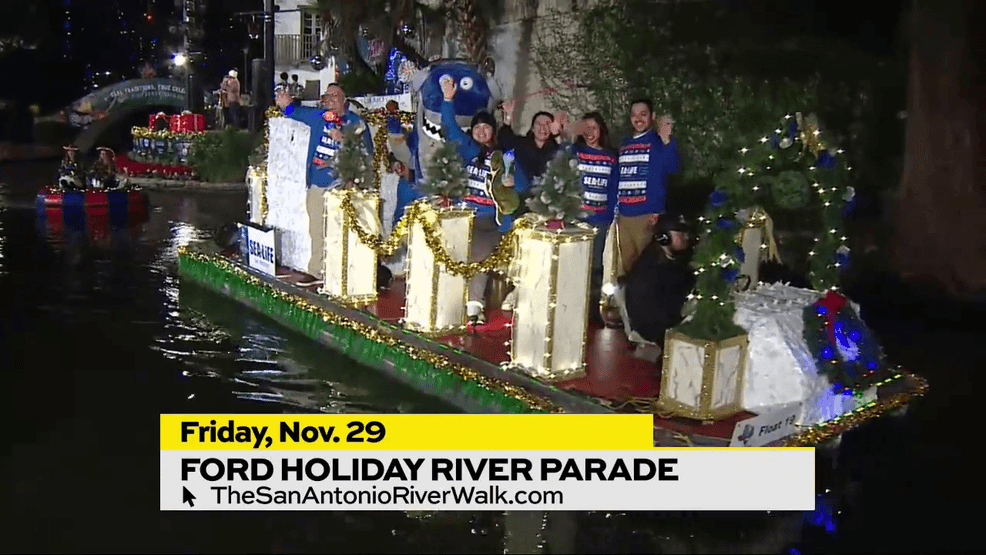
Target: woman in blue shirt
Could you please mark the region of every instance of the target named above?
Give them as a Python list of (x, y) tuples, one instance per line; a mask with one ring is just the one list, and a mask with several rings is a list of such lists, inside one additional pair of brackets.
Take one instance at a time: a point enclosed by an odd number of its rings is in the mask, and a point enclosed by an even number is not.
[[(512, 227), (512, 217), (502, 214), (497, 224), (497, 208), (486, 187), (486, 181), (490, 168), (489, 162), (492, 155), (497, 149), (496, 140), (496, 119), (486, 111), (478, 112), (472, 119), (469, 135), (463, 132), (456, 120), (453, 102), (457, 89), (453, 80), (449, 79), (441, 82), (444, 99), (441, 110), (443, 135), (454, 144), (458, 153), (464, 162), (467, 175), (467, 194), (461, 199), (476, 212), (470, 261), (474, 262), (484, 260), (495, 250), (503, 233)], [(485, 322), (484, 308), (485, 304), (484, 293), (489, 278), (488, 274), (479, 274), (472, 279), (469, 286), (469, 300), (467, 306), (467, 315), (477, 323)], [(520, 194), (528, 189), (528, 182), (521, 168), (515, 164), (513, 179), (506, 175), (502, 181), (505, 186), (512, 187)]]
[(615, 208), (618, 200), (618, 183), (619, 179), (617, 154), (610, 144), (607, 126), (601, 114), (597, 112), (586, 113), (573, 127), (572, 133), (575, 137), (575, 143), (571, 147), (578, 160), (582, 183), (584, 189), (582, 209), (589, 214), (582, 220), (597, 229), (593, 244), (592, 257), (591, 289), (592, 307), (591, 316), (598, 321), (599, 300), (601, 292), (603, 272), (603, 256), (608, 230), (614, 219)]

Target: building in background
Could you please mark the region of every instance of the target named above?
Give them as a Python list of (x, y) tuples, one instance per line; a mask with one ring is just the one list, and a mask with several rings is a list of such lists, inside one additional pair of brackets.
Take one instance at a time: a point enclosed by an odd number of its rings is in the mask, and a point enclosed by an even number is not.
[[(336, 81), (336, 67), (332, 56), (323, 56), (319, 46), (323, 37), (321, 19), (311, 0), (277, 0), (276, 4), (280, 7), (275, 16), (274, 72), (275, 78), (283, 71), (291, 75), (297, 74), (305, 92), (303, 100), (317, 100), (328, 84)], [(272, 88), (276, 83), (271, 83)]]

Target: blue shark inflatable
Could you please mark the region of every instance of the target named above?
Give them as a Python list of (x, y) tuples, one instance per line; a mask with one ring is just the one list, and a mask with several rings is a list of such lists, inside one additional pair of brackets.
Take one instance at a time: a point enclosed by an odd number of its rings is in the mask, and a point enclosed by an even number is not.
[(461, 60), (438, 60), (419, 70), (412, 79), (411, 91), (416, 105), (415, 126), (408, 141), (417, 180), (425, 179), (429, 163), (433, 154), (446, 139), (443, 135), (440, 111), (444, 98), (439, 81), (447, 75), (456, 83), (457, 91), (453, 104), (458, 124), (467, 132), (474, 116), (481, 111), (493, 112), (500, 95), (500, 91), (492, 76), (482, 71), (476, 64)]

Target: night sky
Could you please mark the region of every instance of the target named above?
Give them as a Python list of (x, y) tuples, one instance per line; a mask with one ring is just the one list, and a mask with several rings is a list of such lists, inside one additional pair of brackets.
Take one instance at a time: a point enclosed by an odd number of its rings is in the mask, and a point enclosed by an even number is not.
[[(45, 39), (37, 50), (16, 52), (0, 58), (0, 71), (11, 78), (0, 80), (0, 98), (16, 97), (40, 103), (44, 113), (63, 107), (99, 85), (139, 76), (139, 69), (146, 60), (159, 68), (159, 75), (166, 77), (168, 60), (181, 46), (181, 38), (170, 33), (169, 28), (179, 17), (182, 0), (40, 0), (31, 9), (35, 13), (26, 15), (22, 7), (4, 7), (1, 15), (30, 20), (14, 25), (41, 29)], [(902, 0), (882, 0), (865, 3), (842, 0), (709, 0), (708, 4), (735, 11), (744, 24), (741, 28), (751, 36), (817, 35), (841, 38), (878, 56), (899, 57), (903, 51), (901, 31), (902, 12), (909, 2)], [(262, 57), (262, 28), (258, 18), (253, 29), (257, 39), (251, 40), (247, 19), (234, 17), (234, 12), (262, 10), (264, 0), (204, 0), (206, 6), (204, 50), (207, 58), (199, 71), (206, 87), (217, 86), (223, 74), (235, 67), (244, 75), (244, 47), (248, 47), (247, 59)], [(9, 17), (3, 27), (10, 32), (12, 25)]]
[[(45, 113), (64, 106), (92, 90), (93, 86), (139, 77), (139, 69), (146, 61), (158, 68), (158, 76), (167, 76), (170, 56), (179, 50), (183, 40), (168, 31), (180, 16), (180, 0), (42, 0), (36, 4), (37, 13), (21, 17), (31, 18), (43, 32), (44, 39), (38, 49), (18, 51), (0, 58), (0, 72), (20, 78), (0, 80), (0, 97), (28, 98), (42, 105)], [(261, 57), (262, 40), (249, 40), (246, 21), (232, 16), (236, 11), (262, 10), (264, 0), (205, 0), (205, 38), (202, 45), (207, 57), (200, 71), (207, 86), (218, 85), (222, 75), (234, 66), (242, 72), (244, 47), (249, 46), (248, 58)]]

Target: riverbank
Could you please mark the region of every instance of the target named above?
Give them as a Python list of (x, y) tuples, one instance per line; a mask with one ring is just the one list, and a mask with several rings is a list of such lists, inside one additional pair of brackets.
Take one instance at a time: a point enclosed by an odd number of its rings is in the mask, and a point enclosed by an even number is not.
[(183, 180), (156, 178), (134, 177), (128, 177), (129, 181), (133, 184), (149, 190), (170, 191), (226, 192), (241, 192), (246, 190), (246, 182), (232, 183), (220, 183), (191, 180)]

